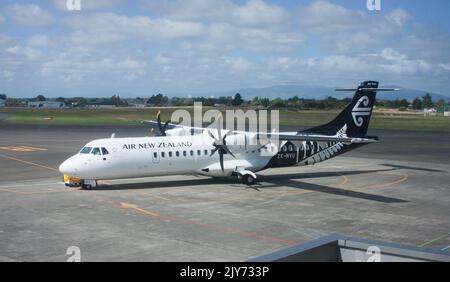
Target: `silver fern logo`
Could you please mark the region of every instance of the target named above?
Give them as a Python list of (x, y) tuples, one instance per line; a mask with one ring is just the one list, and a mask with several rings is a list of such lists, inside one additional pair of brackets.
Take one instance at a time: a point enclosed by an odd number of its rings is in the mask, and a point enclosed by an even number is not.
[(371, 108), (367, 106), (369, 106), (369, 98), (366, 96), (362, 96), (358, 101), (352, 110), (352, 114), (353, 120), (355, 124), (358, 128), (362, 126), (364, 121), (363, 117), (365, 116), (369, 116), (371, 112)]
[[(313, 164), (324, 161), (333, 157), (341, 151), (345, 147), (344, 143), (340, 142), (303, 142), (303, 146), (305, 154), (303, 157), (304, 159), (298, 165), (304, 165)], [(335, 137), (347, 137), (346, 130), (347, 132), (347, 123), (336, 133)], [(306, 154), (308, 146), (311, 146), (311, 155), (307, 156)]]

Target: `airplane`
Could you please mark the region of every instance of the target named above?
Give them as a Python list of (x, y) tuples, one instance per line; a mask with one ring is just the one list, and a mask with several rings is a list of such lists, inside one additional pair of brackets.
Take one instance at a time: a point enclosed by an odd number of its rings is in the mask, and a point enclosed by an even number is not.
[[(400, 89), (378, 88), (379, 83), (375, 81), (365, 81), (355, 89), (335, 89), (339, 91), (355, 91), (352, 101), (331, 121), (326, 124), (295, 132), (272, 132), (268, 133), (224, 130), (220, 127), (214, 129), (179, 125), (168, 121), (162, 124), (159, 112), (156, 121), (143, 121), (143, 123), (158, 129), (160, 134), (156, 136), (125, 138), (112, 138), (94, 140), (85, 145), (78, 153), (66, 160), (60, 165), (59, 170), (64, 176), (65, 185), (91, 189), (97, 186), (97, 181), (105, 180), (173, 175), (200, 175), (219, 178), (223, 177), (239, 179), (244, 185), (256, 185), (257, 173), (263, 170), (282, 167), (311, 165), (328, 160), (349, 151), (371, 143), (379, 142), (377, 136), (366, 136), (377, 92), (384, 91), (395, 91)], [(218, 121), (219, 127), (221, 122), (219, 117)], [(271, 142), (274, 138), (278, 142)]]

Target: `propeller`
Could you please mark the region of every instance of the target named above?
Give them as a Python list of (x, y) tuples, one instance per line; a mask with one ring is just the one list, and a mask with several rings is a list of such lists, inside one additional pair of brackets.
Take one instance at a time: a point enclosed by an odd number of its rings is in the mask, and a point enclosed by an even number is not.
[(217, 130), (218, 134), (218, 138), (217, 138), (208, 130), (207, 132), (210, 137), (214, 140), (213, 144), (214, 148), (210, 155), (210, 157), (214, 155), (216, 152), (219, 154), (220, 164), (222, 172), (224, 172), (223, 156), (226, 154), (229, 154), (235, 158), (236, 158), (232, 152), (230, 150), (226, 144), (226, 138), (230, 133), (231, 135), (232, 131), (228, 131), (222, 138), (221, 121), (221, 117), (219, 116), (217, 120), (219, 125)]
[(161, 116), (160, 118), (161, 113), (162, 112), (158, 111), (157, 116), (157, 121), (161, 137), (162, 136), (166, 136), (166, 130), (167, 126), (170, 122), (170, 120), (166, 121), (164, 125), (162, 125), (161, 120)]

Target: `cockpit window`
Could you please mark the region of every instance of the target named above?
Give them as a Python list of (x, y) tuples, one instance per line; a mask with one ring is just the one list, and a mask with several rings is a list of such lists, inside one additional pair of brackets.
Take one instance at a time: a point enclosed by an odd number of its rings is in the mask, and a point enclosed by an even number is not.
[(91, 152), (92, 148), (93, 147), (85, 147), (81, 149), (80, 153), (83, 154), (89, 154)]
[(98, 148), (94, 148), (91, 153), (91, 154), (96, 155), (101, 155), (100, 149)]
[(103, 155), (105, 155), (109, 154), (109, 153), (106, 148), (102, 147), (101, 150)]

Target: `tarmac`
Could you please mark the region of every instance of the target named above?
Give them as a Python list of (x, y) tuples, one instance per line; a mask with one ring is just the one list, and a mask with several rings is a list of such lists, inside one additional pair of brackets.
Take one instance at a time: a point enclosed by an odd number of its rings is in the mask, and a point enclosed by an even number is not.
[(0, 122), (0, 261), (67, 261), (71, 256), (66, 253), (71, 246), (80, 248), (82, 261), (243, 261), (281, 249), (334, 233), (446, 251), (450, 251), (450, 134), (398, 131), (371, 130), (369, 134), (380, 136), (381, 143), (368, 145), (337, 158), (313, 166), (266, 170), (260, 174), (259, 185), (250, 188), (234, 180), (222, 180), (193, 176), (173, 176), (107, 181), (102, 181), (96, 189), (87, 191), (63, 186), (58, 168), (62, 161), (75, 153), (90, 140), (107, 137), (113, 133), (118, 137), (151, 135), (149, 129), (141, 126), (105, 127), (11, 125)]

